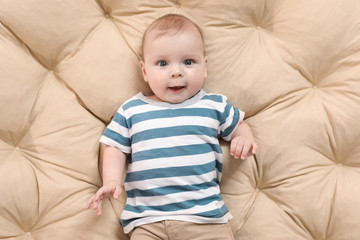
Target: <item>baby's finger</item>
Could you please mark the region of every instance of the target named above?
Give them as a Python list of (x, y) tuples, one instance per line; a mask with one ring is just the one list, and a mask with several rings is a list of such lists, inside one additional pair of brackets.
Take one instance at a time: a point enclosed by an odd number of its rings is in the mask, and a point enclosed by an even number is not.
[(97, 210), (97, 214), (99, 217), (102, 213), (102, 200), (101, 198), (97, 205), (96, 212)]
[(117, 186), (115, 189), (113, 196), (116, 200), (117, 199), (120, 197), (122, 190), (120, 186)]
[(89, 209), (93, 202), (95, 197), (95, 195), (91, 197), (88, 201), (85, 208), (88, 209)]
[(100, 188), (95, 195), (94, 202), (98, 203), (99, 201), (103, 199), (105, 192), (103, 188)]
[(244, 160), (247, 158), (249, 151), (251, 147), (251, 144), (247, 143), (245, 143), (243, 147), (241, 155), (241, 159)]
[(230, 153), (233, 157), (235, 154), (236, 148), (238, 141), (238, 139), (236, 138), (232, 140), (230, 146)]
[(98, 209), (99, 203), (100, 203), (102, 199), (102, 195), (100, 194), (98, 194), (99, 192), (96, 194), (94, 199), (93, 202), (93, 209), (96, 210)]
[(256, 153), (258, 149), (258, 147), (256, 143), (253, 143), (252, 148), (252, 153), (255, 154), (256, 154)]
[(243, 150), (244, 144), (244, 140), (243, 142), (240, 138), (239, 141), (237, 141), (234, 151), (233, 155), (235, 159), (238, 159), (240, 157)]

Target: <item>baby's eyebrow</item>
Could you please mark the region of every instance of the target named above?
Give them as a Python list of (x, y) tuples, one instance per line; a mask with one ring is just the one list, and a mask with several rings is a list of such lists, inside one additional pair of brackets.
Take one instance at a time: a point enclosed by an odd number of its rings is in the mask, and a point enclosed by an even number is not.
[(156, 55), (152, 58), (155, 59), (162, 59), (160, 60), (164, 59), (167, 59), (167, 56), (165, 55)]
[(153, 62), (166, 61), (166, 57), (158, 56), (152, 58), (151, 59), (150, 57), (149, 62)]
[(201, 59), (203, 57), (199, 55), (188, 55), (184, 57), (184, 59), (188, 59), (197, 60), (197, 61)]
[(186, 57), (201, 57), (202, 55), (202, 53), (194, 52), (187, 52), (189, 53), (184, 53), (183, 56)]

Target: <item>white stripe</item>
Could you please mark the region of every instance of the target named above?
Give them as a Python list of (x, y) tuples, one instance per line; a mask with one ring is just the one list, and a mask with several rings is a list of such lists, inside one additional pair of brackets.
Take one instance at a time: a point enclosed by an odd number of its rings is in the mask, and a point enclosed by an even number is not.
[(131, 147), (129, 147), (122, 145), (115, 141), (103, 135), (102, 137), (98, 140), (102, 143), (109, 146), (115, 147), (119, 149), (123, 152), (127, 154), (130, 153), (131, 153)]
[(176, 193), (158, 196), (146, 197), (127, 198), (127, 204), (133, 206), (143, 205), (148, 206), (158, 206), (170, 204), (180, 202), (191, 200), (203, 199), (204, 198), (209, 197), (215, 194), (220, 194), (220, 190), (218, 186), (214, 186), (204, 190), (185, 192)]
[(210, 99), (204, 99), (191, 106), (183, 107), (186, 108), (202, 108), (207, 109), (216, 110), (220, 112), (224, 112), (224, 111), (226, 104), (226, 99), (225, 101), (223, 97), (223, 102), (217, 102)]
[(219, 144), (218, 139), (216, 138), (205, 135), (185, 135), (181, 136), (176, 136), (161, 138), (151, 139), (138, 142), (132, 145), (133, 151), (133, 153), (140, 152), (138, 151), (143, 151), (157, 149), (172, 147), (187, 146), (187, 145), (206, 144), (206, 143), (213, 144)]
[(225, 98), (222, 98), (223, 102), (217, 102), (213, 100), (209, 99), (203, 99), (192, 105), (184, 107), (185, 108), (205, 108), (214, 109), (220, 111), (222, 111), (223, 110), (225, 105), (226, 105), (226, 100), (223, 99)]
[(234, 110), (235, 109), (231, 108), (225, 122), (221, 125), (220, 125), (219, 129), (219, 133), (223, 131), (228, 127), (231, 125), (233, 118), (234, 114)]
[[(226, 120), (224, 124), (222, 124), (219, 128), (219, 133), (226, 130), (232, 124), (235, 112), (234, 109), (235, 108), (231, 108), (229, 115)], [(229, 141), (231, 140), (232, 135), (236, 129), (238, 125), (241, 121), (243, 121), (244, 116), (244, 112), (243, 112), (239, 110), (239, 119), (236, 126), (235, 126), (233, 131), (227, 136), (223, 137), (224, 140)]]
[(111, 121), (109, 125), (108, 124), (107, 128), (123, 136), (124, 137), (128, 138), (130, 137), (129, 134), (129, 130), (126, 128), (122, 126), (118, 123), (114, 121)]
[(127, 112), (131, 115), (132, 115), (138, 114), (145, 113), (153, 111), (163, 110), (168, 109), (159, 106), (148, 104), (143, 104), (145, 105), (141, 105), (135, 106), (129, 109), (125, 110), (125, 112)]
[(127, 183), (125, 182), (124, 184), (127, 191), (135, 189), (144, 190), (153, 188), (170, 186), (177, 185), (189, 185), (198, 184), (211, 181), (213, 179), (218, 177), (218, 172), (214, 170), (214, 171), (205, 174), (199, 175), (177, 177), (161, 178), (150, 179), (148, 180), (138, 181)]
[(240, 123), (243, 121), (244, 117), (244, 112), (240, 111), (239, 115), (239, 119), (234, 129), (233, 130), (228, 136), (222, 138), (226, 141), (231, 141), (233, 135)]

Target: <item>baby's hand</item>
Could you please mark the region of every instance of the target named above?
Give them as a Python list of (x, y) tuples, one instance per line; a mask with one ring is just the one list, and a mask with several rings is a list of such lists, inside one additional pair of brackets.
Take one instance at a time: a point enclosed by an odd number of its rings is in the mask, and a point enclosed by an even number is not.
[(96, 210), (98, 216), (102, 215), (101, 206), (103, 198), (109, 198), (112, 196), (116, 199), (118, 199), (122, 191), (121, 184), (116, 181), (110, 181), (106, 183), (97, 191), (95, 195), (90, 198), (86, 205), (86, 209), (89, 209), (91, 205), (93, 205), (93, 209)]
[(231, 141), (230, 151), (230, 155), (237, 159), (238, 159), (240, 156), (242, 160), (244, 160), (249, 156), (251, 156), (257, 152), (257, 144), (252, 140), (246, 138), (242, 136), (236, 136), (238, 137), (234, 137)]

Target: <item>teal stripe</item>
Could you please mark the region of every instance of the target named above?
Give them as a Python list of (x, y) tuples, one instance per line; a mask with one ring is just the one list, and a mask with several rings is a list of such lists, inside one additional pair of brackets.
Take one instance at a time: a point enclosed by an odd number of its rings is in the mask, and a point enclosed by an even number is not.
[(160, 128), (156, 128), (148, 130), (143, 131), (139, 133), (135, 134), (131, 137), (131, 140), (133, 144), (143, 141), (151, 139), (170, 137), (178, 136), (191, 135), (204, 135), (209, 136), (217, 139), (218, 133), (217, 129), (212, 128), (208, 127), (192, 125), (187, 125), (185, 126), (179, 126)]
[(103, 134), (103, 136), (105, 136), (124, 146), (129, 147), (131, 146), (130, 139), (125, 137), (118, 133), (111, 130), (112, 129), (106, 128)]
[(127, 196), (127, 198), (144, 197), (161, 196), (178, 193), (185, 192), (191, 192), (195, 191), (204, 190), (213, 187), (218, 186), (219, 182), (215, 177), (212, 181), (198, 184), (180, 186), (176, 185), (169, 186), (150, 189), (143, 190), (137, 189), (133, 189), (126, 192)]
[(140, 171), (132, 172), (127, 173), (126, 177), (125, 182), (129, 183), (129, 182), (149, 180), (150, 179), (154, 179), (176, 177), (180, 177), (206, 174), (207, 173), (214, 171), (216, 168), (216, 162), (215, 160), (211, 162), (201, 165), (196, 165), (177, 167), (173, 167), (153, 169)]
[(221, 173), (223, 169), (223, 163), (222, 163), (217, 160), (216, 161), (216, 169)]
[(146, 103), (139, 99), (136, 99), (132, 100), (124, 104), (122, 107), (124, 110), (127, 110), (133, 107), (135, 107), (147, 104), (148, 103)]
[(131, 159), (132, 162), (147, 160), (158, 158), (163, 158), (183, 156), (202, 154), (208, 153), (214, 151), (218, 153), (222, 153), (221, 146), (217, 144), (213, 144), (205, 143), (203, 144), (199, 144), (180, 146), (171, 147), (146, 150), (138, 152), (132, 154)]
[(234, 107), (231, 105), (232, 104), (227, 101), (226, 103), (227, 103), (224, 109), (224, 113), (223, 111), (222, 116), (220, 123), (221, 121), (220, 125), (224, 124), (225, 123), (227, 119), (230, 114), (230, 110)]
[(204, 117), (211, 118), (217, 120), (219, 119), (222, 114), (222, 113), (214, 109), (200, 108), (182, 108), (178, 109), (170, 109), (162, 110), (150, 111), (148, 112), (135, 114), (128, 119), (129, 128), (130, 128), (135, 124), (146, 120), (164, 118), (170, 118), (187, 116), (192, 117), (190, 116)]
[(128, 128), (126, 118), (117, 112), (116, 112), (114, 116), (112, 121), (117, 123), (123, 127)]
[(238, 109), (236, 108), (234, 108), (234, 113), (233, 120), (229, 127), (228, 127), (222, 132), (220, 134), (221, 137), (225, 137), (229, 135), (235, 128), (240, 119), (240, 114)]
[(201, 99), (204, 99), (211, 100), (215, 102), (222, 103), (223, 101), (223, 96), (219, 95), (206, 95)]

